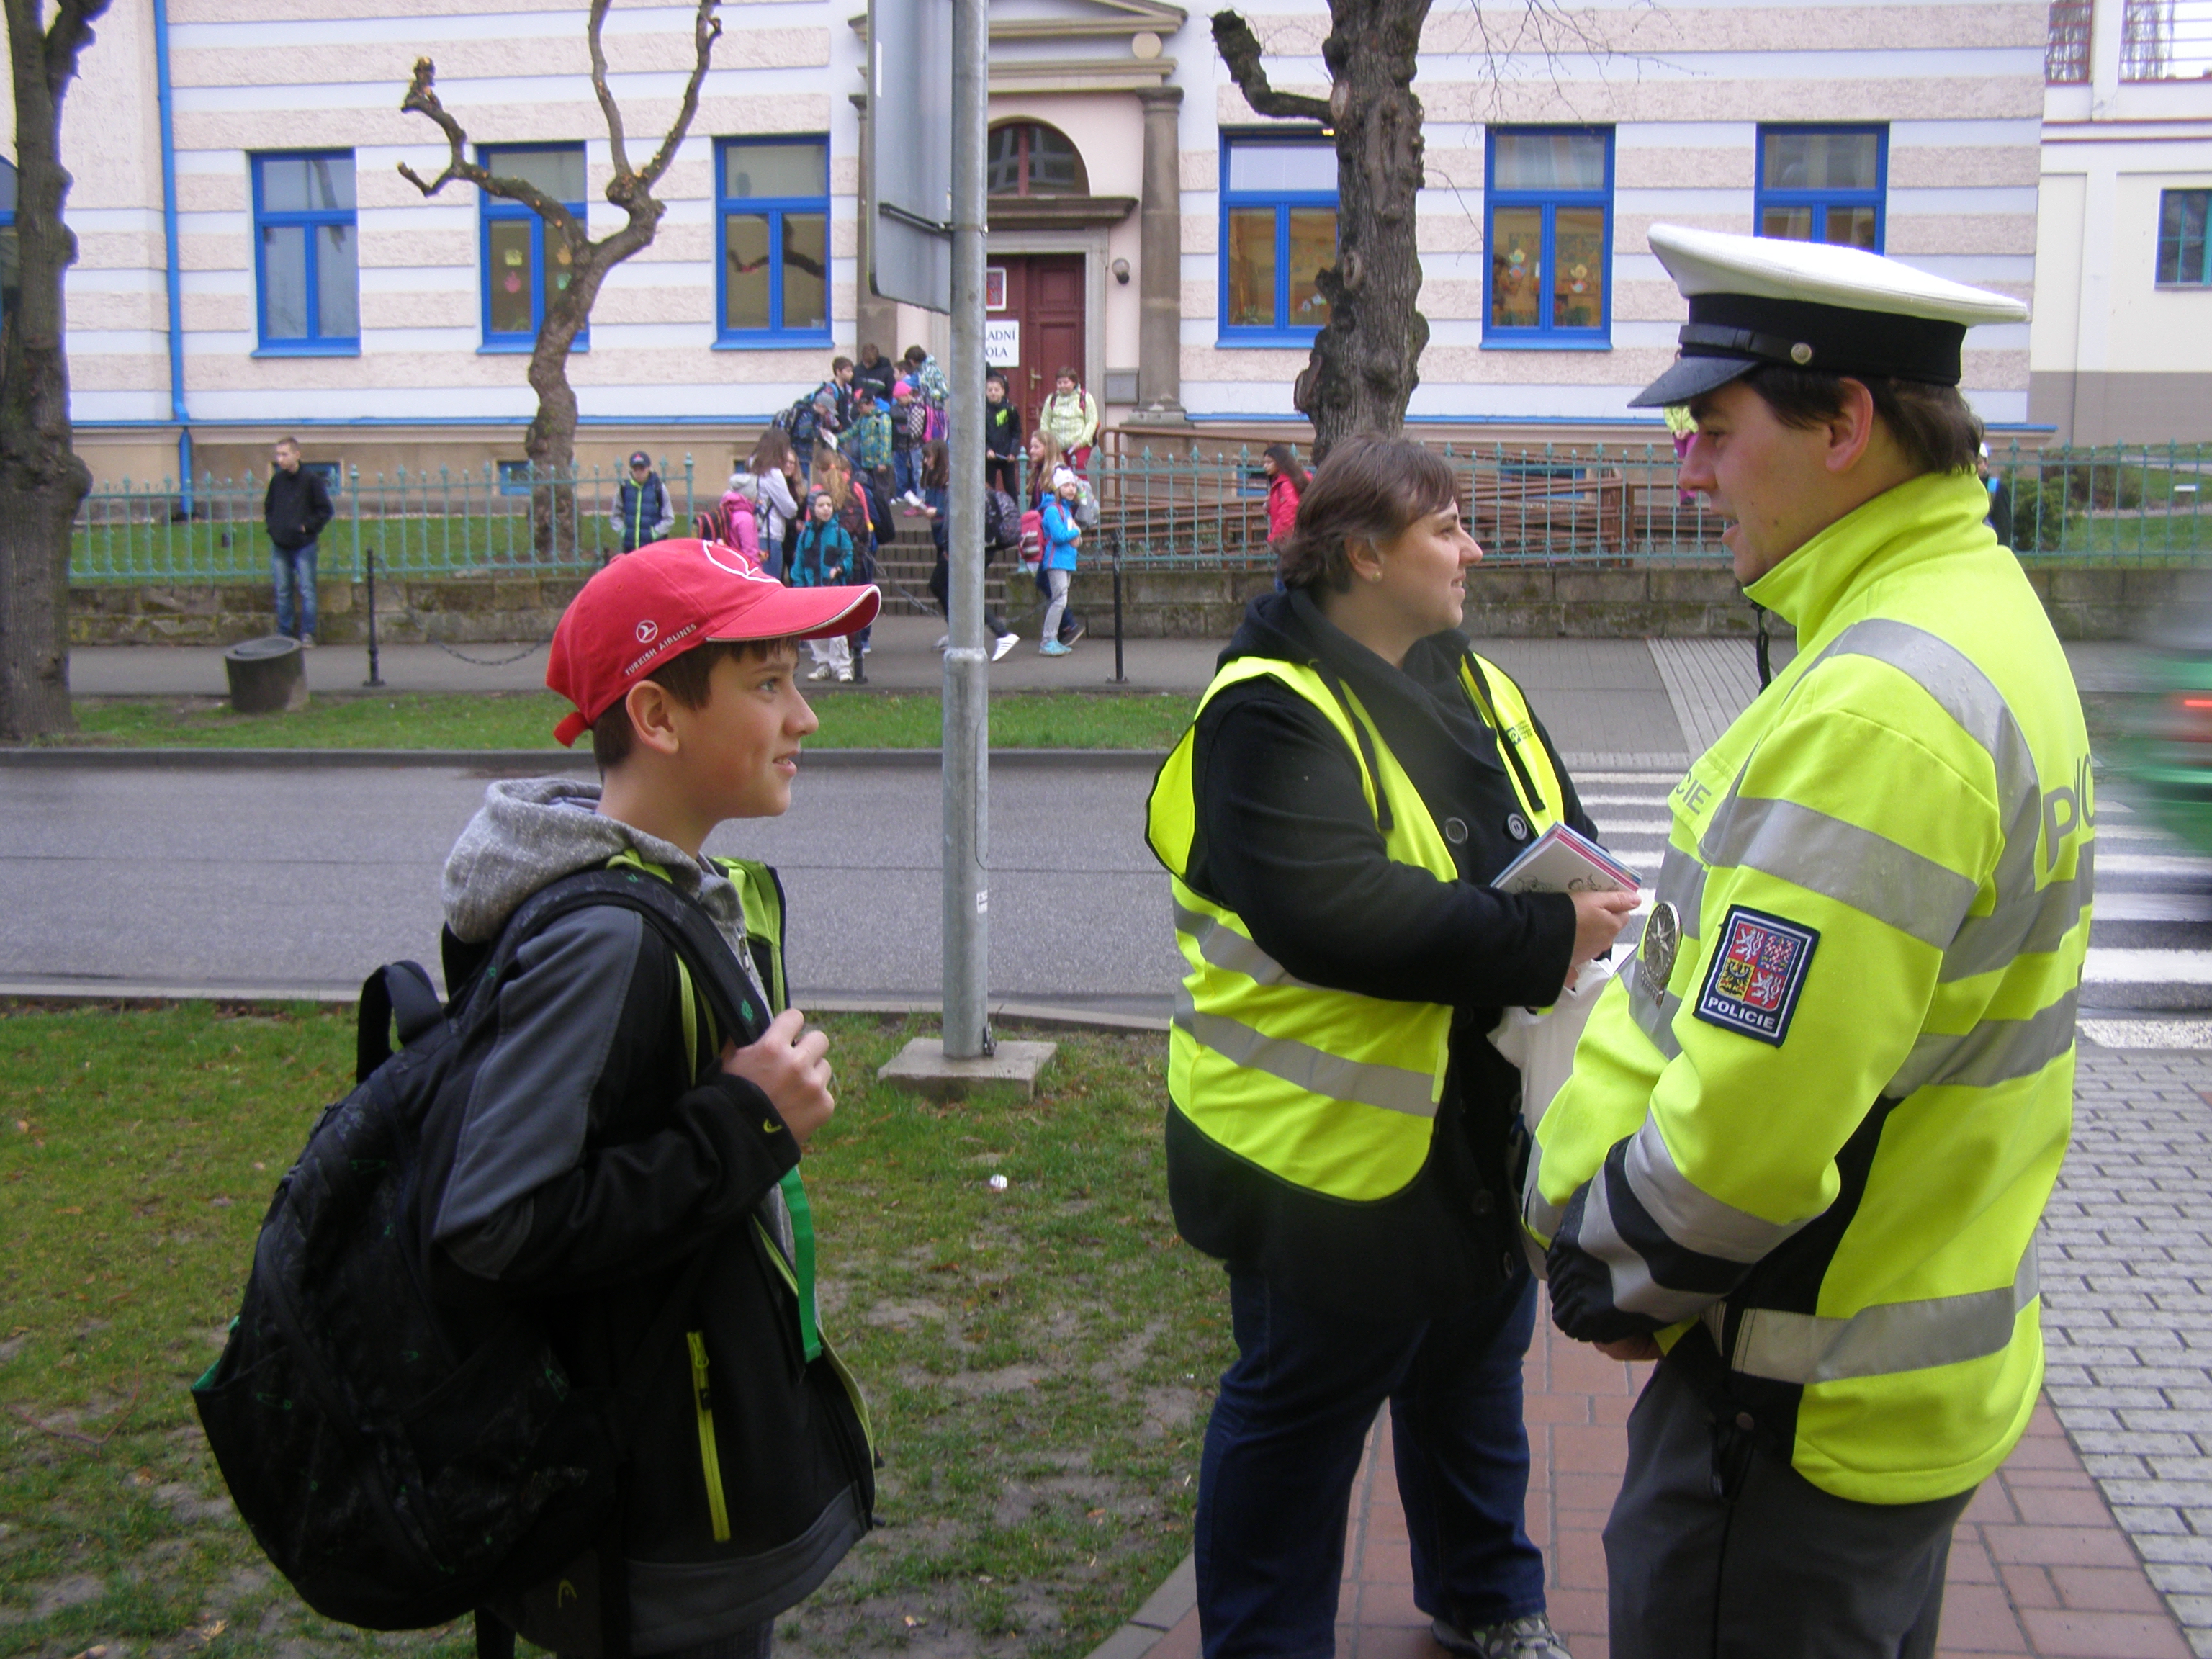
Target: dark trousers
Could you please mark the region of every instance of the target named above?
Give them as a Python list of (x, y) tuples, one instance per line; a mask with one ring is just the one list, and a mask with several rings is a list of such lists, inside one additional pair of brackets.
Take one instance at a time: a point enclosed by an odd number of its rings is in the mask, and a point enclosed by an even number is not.
[(1522, 1417), (1522, 1367), (1534, 1328), (1534, 1282), (1524, 1273), (1504, 1292), (1442, 1320), (1385, 1324), (1315, 1310), (1291, 1301), (1255, 1272), (1230, 1270), (1232, 1322), (1240, 1357), (1224, 1375), (1204, 1443), (1195, 1530), (1195, 1569), (1206, 1658), (1329, 1659), (1335, 1650), (1334, 1632), (1349, 1498), (1366, 1435), (1384, 1401), (1391, 1407), (1396, 1476), (1409, 1529), (1416, 1607), (1463, 1627), (1502, 1622), (1544, 1609), (1542, 1559), (1523, 1528), (1530, 1455)]
[(1935, 1655), (1952, 1529), (1973, 1493), (1897, 1506), (1857, 1502), (1823, 1492), (1777, 1458), (1754, 1452), (1732, 1502), (1716, 1493), (1714, 1420), (1673, 1364), (1659, 1364), (1628, 1422), (1628, 1470), (1603, 1535), (1608, 1566), (1611, 1651), (1614, 1659), (1924, 1659)]

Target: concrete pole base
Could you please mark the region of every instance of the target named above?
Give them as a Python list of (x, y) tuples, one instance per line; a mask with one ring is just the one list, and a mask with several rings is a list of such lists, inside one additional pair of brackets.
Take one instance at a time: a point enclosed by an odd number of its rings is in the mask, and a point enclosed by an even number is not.
[(1027, 1099), (1035, 1097), (1038, 1076), (1058, 1047), (1052, 1042), (1000, 1041), (991, 1055), (971, 1059), (946, 1058), (941, 1038), (916, 1037), (877, 1072), (878, 1079), (936, 1100), (956, 1100), (986, 1093)]

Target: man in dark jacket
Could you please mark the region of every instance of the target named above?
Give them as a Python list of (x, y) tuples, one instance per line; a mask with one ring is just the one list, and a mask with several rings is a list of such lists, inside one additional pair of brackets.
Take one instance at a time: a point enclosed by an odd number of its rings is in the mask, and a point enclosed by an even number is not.
[(275, 470), (264, 496), (264, 525), (272, 545), (271, 567), (277, 633), (299, 639), (305, 647), (314, 646), (317, 623), (316, 568), (319, 532), (333, 517), (333, 508), (320, 474), (302, 469), (297, 441), (289, 436), (279, 440), (274, 449)]

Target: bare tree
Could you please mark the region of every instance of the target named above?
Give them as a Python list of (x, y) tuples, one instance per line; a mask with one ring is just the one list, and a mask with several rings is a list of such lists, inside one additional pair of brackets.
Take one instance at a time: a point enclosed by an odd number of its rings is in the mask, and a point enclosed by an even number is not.
[[(623, 118), (609, 88), (602, 33), (611, 0), (592, 0), (587, 27), (592, 83), (607, 126), (614, 172), (605, 198), (628, 216), (625, 224), (597, 241), (591, 241), (583, 219), (526, 179), (494, 174), (470, 158), (468, 133), (441, 102), (434, 88), (434, 67), (430, 58), (418, 59), (401, 110), (425, 115), (446, 134), (450, 148), (446, 168), (428, 182), (405, 162), (398, 170), (428, 198), (457, 178), (494, 197), (522, 204), (538, 215), (568, 254), (566, 286), (549, 288), (526, 379), (538, 397), (538, 409), (525, 435), (526, 455), (539, 476), (564, 476), (572, 466), (579, 405), (566, 375), (566, 361), (577, 335), (584, 329), (604, 280), (616, 265), (651, 244), (666, 206), (652, 194), (680, 147), (696, 111), (700, 90), (722, 23), (714, 15), (720, 0), (699, 0), (695, 18), (695, 58), (676, 118), (659, 149), (641, 169), (631, 168)], [(569, 489), (545, 487), (533, 490), (533, 540), (540, 558), (575, 546), (574, 495)]]
[(63, 205), (72, 179), (60, 161), (59, 132), (64, 94), (108, 0), (59, 0), (52, 24), (42, 29), (42, 0), (4, 0), (16, 121), (18, 291), (11, 312), (0, 320), (0, 739), (18, 742), (74, 729), (68, 689), (68, 569), (73, 520), (92, 483), (89, 470), (73, 450), (64, 337), (64, 276), (77, 253), (76, 239), (63, 221)]
[(1329, 0), (1332, 27), (1322, 49), (1333, 83), (1327, 99), (1274, 90), (1262, 64), (1261, 43), (1238, 13), (1220, 11), (1212, 20), (1215, 43), (1249, 105), (1265, 117), (1321, 122), (1334, 131), (1338, 155), (1338, 257), (1317, 276), (1316, 285), (1330, 315), (1294, 386), (1293, 404), (1315, 423), (1316, 459), (1352, 432), (1398, 433), (1418, 379), (1418, 363), (1430, 331), (1417, 303), (1422, 277), (1414, 242), (1416, 198), (1423, 181), (1422, 106), (1411, 90), (1420, 36), (1431, 0)]

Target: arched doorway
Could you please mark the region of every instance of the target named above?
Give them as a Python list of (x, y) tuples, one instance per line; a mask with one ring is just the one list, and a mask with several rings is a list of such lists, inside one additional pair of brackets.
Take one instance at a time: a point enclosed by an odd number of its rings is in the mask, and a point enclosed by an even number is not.
[[(992, 368), (1007, 375), (1012, 399), (1021, 410), (1024, 432), (1030, 430), (1060, 369), (1086, 363), (1086, 258), (1080, 252), (989, 256), (986, 277), (986, 356)], [(987, 185), (994, 222), (1004, 222), (1016, 207), (1047, 208), (1053, 198), (1089, 201), (1089, 179), (1079, 150), (1066, 135), (1045, 123), (1026, 118), (1005, 121), (990, 128), (987, 150)]]

